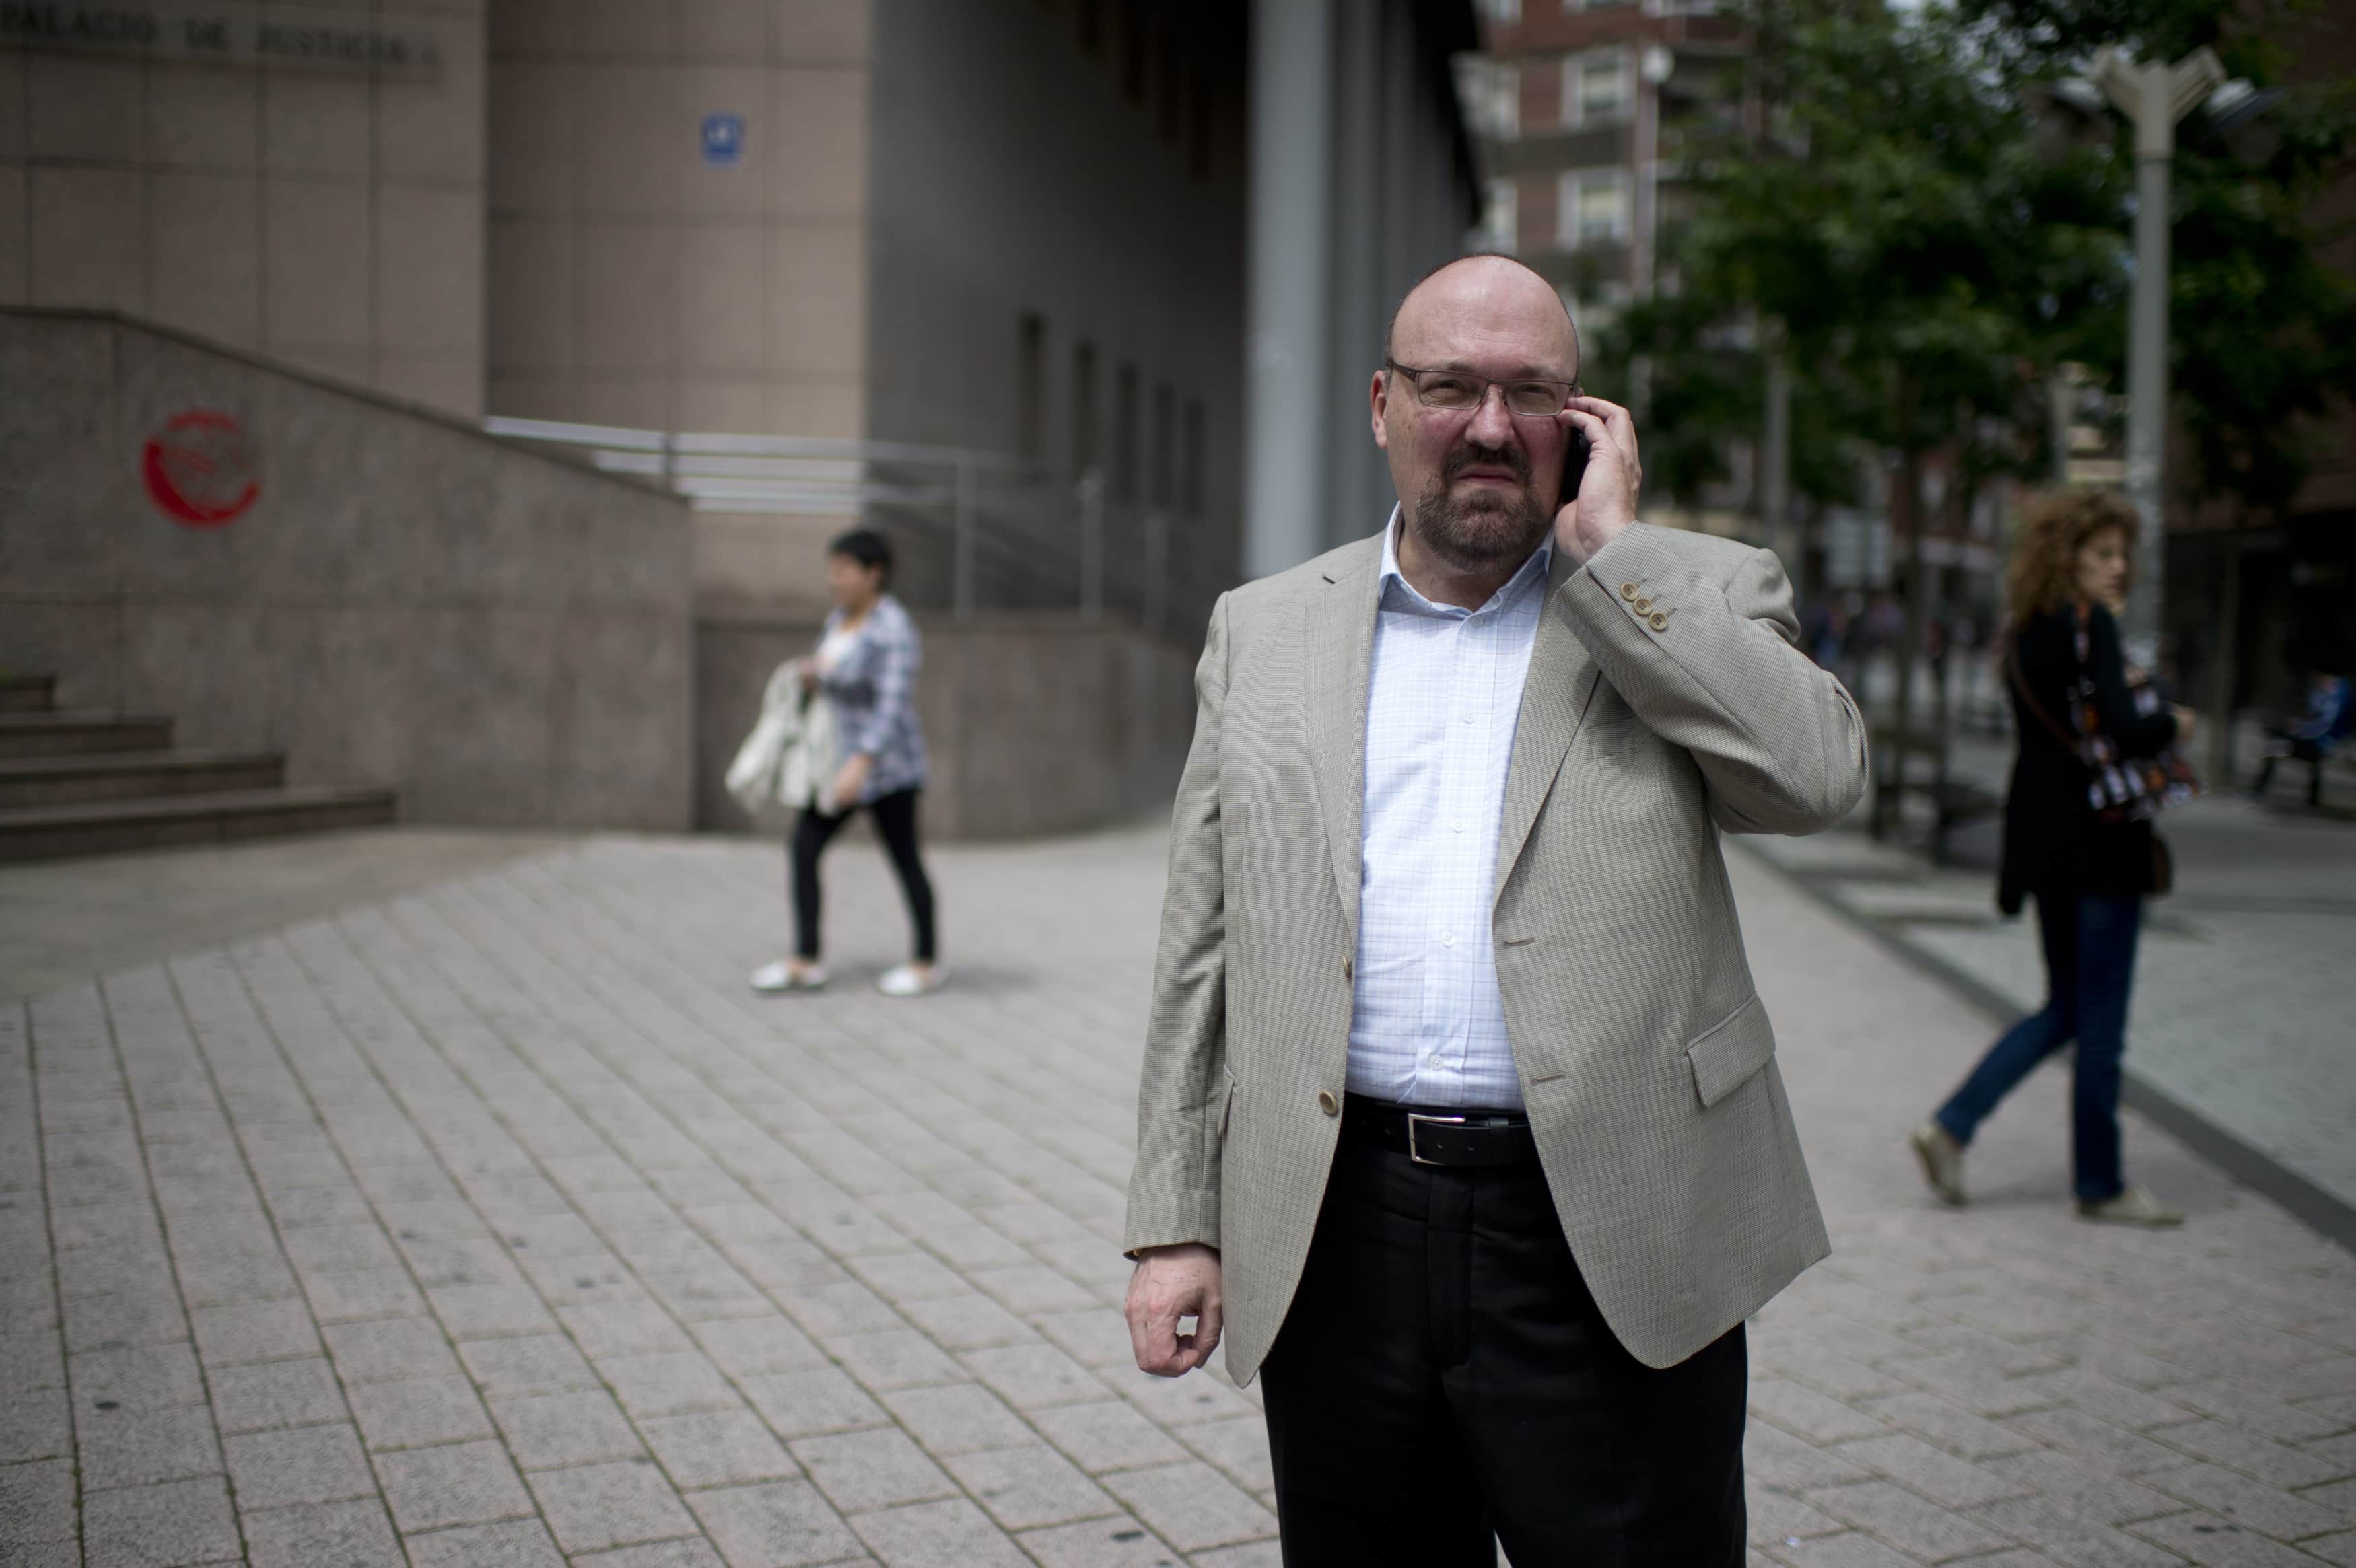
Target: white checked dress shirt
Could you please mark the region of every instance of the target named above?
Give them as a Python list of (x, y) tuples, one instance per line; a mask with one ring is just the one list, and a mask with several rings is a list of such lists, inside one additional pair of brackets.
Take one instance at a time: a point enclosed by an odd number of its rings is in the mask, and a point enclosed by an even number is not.
[(1494, 873), (1506, 781), (1526, 677), (1546, 598), (1552, 538), (1477, 612), (1432, 603), (1406, 581), (1398, 564), (1398, 512), (1386, 533), (1370, 678), (1365, 753), (1360, 923), (1346, 1080), (1348, 1090), (1390, 1102), (1518, 1110), (1523, 1103), (1497, 981), (1492, 924)]

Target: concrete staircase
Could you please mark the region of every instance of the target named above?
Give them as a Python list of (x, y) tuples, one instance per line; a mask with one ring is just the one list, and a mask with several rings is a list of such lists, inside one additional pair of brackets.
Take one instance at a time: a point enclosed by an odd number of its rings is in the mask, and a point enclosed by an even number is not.
[(395, 797), (383, 790), (288, 785), (284, 781), (284, 759), (278, 753), (174, 748), (171, 718), (57, 709), (51, 676), (0, 676), (0, 861), (15, 861), (377, 825), (395, 820)]

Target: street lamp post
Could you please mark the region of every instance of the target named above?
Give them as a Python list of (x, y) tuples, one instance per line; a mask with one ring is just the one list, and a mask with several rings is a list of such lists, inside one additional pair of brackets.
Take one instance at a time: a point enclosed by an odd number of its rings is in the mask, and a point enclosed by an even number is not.
[(2130, 313), (2126, 488), (2141, 523), (2134, 581), (2122, 634), (2132, 657), (2157, 668), (2165, 518), (2163, 485), (2169, 377), (2168, 366), (2170, 187), (2176, 126), (2201, 101), (2225, 82), (2226, 75), (2214, 52), (2204, 46), (2173, 65), (2137, 62), (2126, 51), (2112, 46), (2098, 53), (2089, 76), (2135, 126), (2137, 165), (2137, 204), (2134, 226), (2135, 270)]

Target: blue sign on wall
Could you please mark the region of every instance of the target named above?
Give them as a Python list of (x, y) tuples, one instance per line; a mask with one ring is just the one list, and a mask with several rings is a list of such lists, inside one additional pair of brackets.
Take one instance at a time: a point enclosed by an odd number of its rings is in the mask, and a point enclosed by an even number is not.
[(741, 161), (744, 134), (744, 116), (734, 113), (711, 113), (702, 118), (701, 137), (702, 160), (709, 166), (734, 166)]

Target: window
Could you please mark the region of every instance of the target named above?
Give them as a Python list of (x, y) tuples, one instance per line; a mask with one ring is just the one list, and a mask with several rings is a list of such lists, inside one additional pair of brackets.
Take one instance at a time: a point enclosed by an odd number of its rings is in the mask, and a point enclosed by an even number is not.
[(1521, 77), (1519, 68), (1510, 63), (1484, 61), (1478, 57), (1465, 57), (1460, 69), (1460, 91), (1474, 133), (1505, 142), (1519, 136)]
[(1113, 497), (1124, 503), (1137, 499), (1139, 475), (1139, 376), (1134, 365), (1123, 364), (1117, 371), (1115, 394), (1116, 400), (1111, 484)]
[(1037, 463), (1044, 458), (1046, 441), (1046, 323), (1038, 314), (1024, 314), (1019, 323), (1017, 408), (1018, 413), (1018, 451), (1024, 459)]
[(1513, 254), (1518, 242), (1518, 185), (1512, 179), (1493, 179), (1485, 187), (1483, 215), (1478, 236), (1478, 248), (1505, 254)]
[(1175, 399), (1172, 387), (1162, 382), (1154, 390), (1152, 421), (1150, 495), (1153, 507), (1166, 508), (1173, 503), (1175, 487)]
[(1493, 25), (1508, 26), (1518, 24), (1522, 15), (1521, 0), (1480, 0), (1480, 10)]
[(1563, 61), (1562, 119), (1565, 125), (1574, 127), (1616, 123), (1628, 117), (1633, 95), (1629, 52), (1621, 48), (1609, 48), (1571, 56)]
[(1626, 242), (1630, 230), (1630, 189), (1626, 170), (1613, 168), (1567, 173), (1560, 177), (1558, 240), (1566, 250)]
[(1204, 507), (1205, 417), (1205, 406), (1201, 399), (1188, 399), (1184, 406), (1180, 507), (1185, 516), (1200, 516)]
[(1072, 464), (1076, 477), (1098, 467), (1100, 462), (1098, 399), (1098, 358), (1095, 345), (1084, 340), (1076, 344), (1074, 350)]

